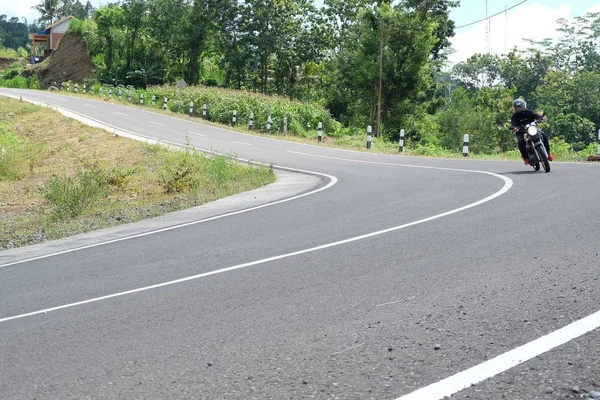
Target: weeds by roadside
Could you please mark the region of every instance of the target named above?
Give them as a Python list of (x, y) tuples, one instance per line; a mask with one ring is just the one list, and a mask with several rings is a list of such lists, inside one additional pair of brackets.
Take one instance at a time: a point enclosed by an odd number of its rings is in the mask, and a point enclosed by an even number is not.
[(4, 150), (0, 159), (0, 249), (12, 248), (151, 217), (199, 205), (236, 193), (262, 186), (275, 180), (274, 172), (270, 168), (240, 164), (227, 156), (209, 157), (188, 146), (179, 150), (171, 150), (161, 145), (151, 145), (127, 139), (78, 123), (51, 110), (0, 97), (0, 147)]

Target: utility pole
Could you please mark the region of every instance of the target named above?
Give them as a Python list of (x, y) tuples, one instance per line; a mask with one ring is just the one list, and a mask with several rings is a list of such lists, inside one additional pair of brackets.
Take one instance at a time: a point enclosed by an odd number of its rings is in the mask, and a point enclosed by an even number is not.
[(491, 51), (490, 40), (491, 27), (490, 26), (491, 22), (489, 17), (488, 16), (488, 1), (486, 0), (485, 6), (486, 20), (486, 45), (487, 49), (486, 51), (489, 55)]
[(381, 133), (380, 128), (381, 130), (381, 114), (382, 92), (382, 84), (383, 62), (383, 49), (384, 27), (384, 21), (382, 18), (381, 25), (380, 42), (379, 79), (378, 103), (377, 106), (377, 120), (376, 133), (376, 137), (380, 137)]

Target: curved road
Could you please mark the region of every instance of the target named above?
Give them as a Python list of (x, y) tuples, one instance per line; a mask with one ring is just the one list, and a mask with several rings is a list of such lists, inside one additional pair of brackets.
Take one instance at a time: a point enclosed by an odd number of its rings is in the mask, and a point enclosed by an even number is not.
[(432, 159), (353, 152), (257, 137), (89, 98), (76, 98), (45, 92), (0, 89), (0, 93), (45, 103), (128, 133), (173, 144), (183, 144), (187, 135), (195, 147), (310, 173), (317, 185), (299, 190), (304, 196), (240, 212), (217, 211), (217, 218), (202, 218), (189, 214), (165, 230), (148, 224), (134, 233), (125, 228), (0, 253), (0, 397), (8, 399), (48, 399), (87, 398), (132, 399), (439, 399), (452, 395), (452, 399), (549, 399), (585, 395), (600, 388), (597, 346), (600, 336), (598, 200), (600, 196), (600, 165), (554, 162), (551, 174), (536, 173), (516, 162)]

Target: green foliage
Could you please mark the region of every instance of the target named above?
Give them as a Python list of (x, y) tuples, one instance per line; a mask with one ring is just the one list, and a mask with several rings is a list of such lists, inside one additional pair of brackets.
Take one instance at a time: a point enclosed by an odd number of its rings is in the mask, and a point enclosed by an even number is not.
[[(146, 105), (150, 102), (152, 95), (156, 97), (156, 108), (162, 108), (163, 98), (167, 97), (169, 110), (188, 114), (190, 101), (194, 103), (194, 116), (202, 116), (203, 104), (207, 104), (208, 120), (224, 124), (232, 124), (233, 109), (237, 111), (237, 121), (239, 125), (247, 125), (251, 113), (254, 112), (254, 129), (266, 131), (268, 115), (272, 115), (272, 122), (271, 133), (278, 134), (283, 133), (283, 118), (288, 117), (288, 134), (303, 135), (311, 131), (315, 137), (319, 121), (323, 123), (324, 130), (327, 135), (338, 136), (342, 134), (342, 126), (323, 108), (317, 105), (289, 100), (280, 97), (259, 95), (242, 91), (203, 87), (188, 87), (180, 92), (178, 88), (165, 86), (159, 87), (152, 86), (143, 91)], [(133, 98), (139, 99), (139, 95), (142, 91), (136, 91)]]
[(25, 163), (24, 156), (25, 147), (21, 140), (4, 126), (0, 123), (0, 179), (18, 179), (21, 175), (23, 167)]
[(573, 113), (565, 115), (559, 115), (549, 121), (550, 126), (549, 133), (552, 136), (557, 136), (569, 143), (574, 144), (579, 142), (583, 143), (583, 147), (595, 141), (595, 136), (596, 132), (594, 123)]
[(0, 58), (11, 59), (16, 59), (14, 60), (21, 58), (18, 51), (14, 49), (10, 48), (0, 48)]
[(42, 189), (42, 196), (51, 204), (51, 214), (50, 218), (53, 220), (62, 220), (79, 216), (86, 210), (92, 206), (100, 199), (106, 195), (107, 191), (106, 185), (98, 178), (97, 174), (92, 171), (79, 172), (73, 177), (55, 177)]
[(515, 145), (514, 136), (508, 127), (512, 110), (513, 91), (501, 87), (480, 89), (473, 94), (468, 90), (462, 87), (452, 93), (449, 106), (445, 109), (438, 112), (436, 116), (440, 129), (440, 139), (443, 147), (457, 151), (462, 148), (464, 134), (470, 135), (470, 150), (475, 153), (490, 154), (507, 151)]
[(188, 147), (180, 151), (160, 151), (155, 154), (155, 160), (160, 183), (166, 193), (194, 192), (198, 189), (201, 182), (201, 171), (205, 168), (206, 158), (203, 154), (199, 153), (192, 148)]
[[(0, 48), (4, 46), (9, 49), (16, 50), (18, 49), (19, 57), (23, 57), (22, 54), (23, 47), (27, 45), (29, 41), (27, 24), (20, 21), (19, 17), (13, 17), (7, 20), (7, 16), (0, 14)], [(0, 57), (3, 57), (2, 52), (0, 52)], [(28, 55), (25, 51), (25, 57)], [(10, 59), (14, 57), (6, 57)]]
[(14, 88), (27, 89), (40, 89), (41, 85), (37, 78), (33, 76), (34, 77), (26, 78), (21, 76), (17, 76), (11, 79), (4, 79), (0, 78), (0, 87)]
[(551, 150), (555, 160), (564, 161), (578, 161), (585, 160), (590, 155), (596, 154), (598, 147), (596, 143), (591, 143), (586, 146), (582, 143), (573, 145), (569, 143), (565, 142), (565, 140), (559, 137), (552, 137), (550, 141)]

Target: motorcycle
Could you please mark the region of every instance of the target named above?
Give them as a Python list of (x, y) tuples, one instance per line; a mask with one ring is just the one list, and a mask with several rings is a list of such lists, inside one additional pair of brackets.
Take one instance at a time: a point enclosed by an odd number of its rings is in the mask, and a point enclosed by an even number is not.
[(539, 171), (541, 165), (547, 173), (551, 171), (550, 163), (546, 149), (543, 142), (543, 135), (538, 126), (538, 121), (536, 121), (519, 128), (519, 130), (524, 132), (525, 143), (530, 165), (534, 168), (535, 171)]

